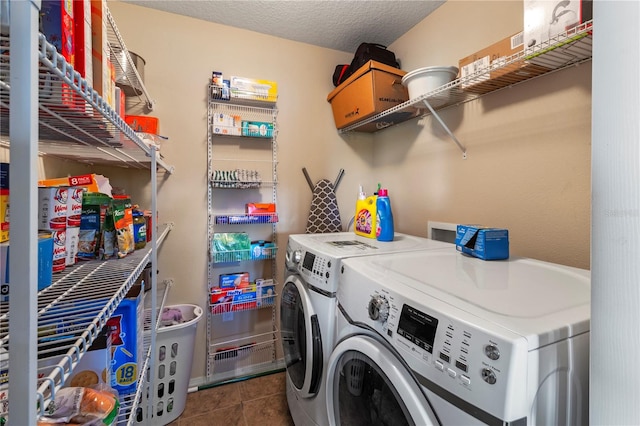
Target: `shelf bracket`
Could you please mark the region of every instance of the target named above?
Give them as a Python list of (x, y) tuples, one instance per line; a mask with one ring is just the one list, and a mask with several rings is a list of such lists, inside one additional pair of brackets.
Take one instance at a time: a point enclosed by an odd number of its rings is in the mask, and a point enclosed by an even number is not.
[(439, 123), (442, 127), (453, 140), (462, 152), (463, 154), (463, 159), (467, 159), (466, 149), (464, 145), (462, 145), (456, 137), (447, 126), (436, 112), (426, 99), (423, 102), (429, 110), (431, 114)]

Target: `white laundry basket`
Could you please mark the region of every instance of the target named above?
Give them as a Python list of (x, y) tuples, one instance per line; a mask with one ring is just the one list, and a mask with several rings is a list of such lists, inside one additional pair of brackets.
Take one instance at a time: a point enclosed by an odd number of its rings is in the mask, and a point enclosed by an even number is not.
[[(159, 327), (156, 338), (156, 355), (154, 361), (154, 375), (155, 379), (153, 392), (155, 393), (155, 405), (153, 409), (153, 420), (147, 423), (145, 419), (148, 402), (148, 394), (144, 391), (134, 418), (135, 424), (165, 425), (177, 419), (182, 413), (185, 407), (193, 359), (194, 347), (197, 324), (202, 317), (203, 311), (199, 306), (187, 304), (166, 306), (166, 309), (177, 309), (181, 311), (184, 322), (178, 324)], [(151, 382), (148, 376), (147, 383)]]

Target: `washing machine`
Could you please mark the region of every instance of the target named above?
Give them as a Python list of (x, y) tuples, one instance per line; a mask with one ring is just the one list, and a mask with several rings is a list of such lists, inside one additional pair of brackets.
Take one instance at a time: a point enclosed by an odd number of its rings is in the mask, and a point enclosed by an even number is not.
[(343, 261), (337, 295), (337, 342), (327, 365), (326, 401), (330, 424), (369, 425), (373, 424), (512, 425), (588, 425), (589, 371), (590, 276), (589, 271), (523, 258), (513, 258), (502, 261), (485, 261), (463, 255), (453, 249), (445, 249), (347, 259)]
[(325, 366), (335, 342), (336, 298), (341, 261), (346, 258), (367, 256), (382, 253), (398, 253), (416, 250), (440, 249), (454, 246), (448, 243), (397, 233), (393, 242), (382, 242), (358, 236), (350, 232), (321, 234), (297, 234), (289, 237), (285, 263), (285, 282), (281, 291), (280, 330), (287, 375), (287, 398), (292, 418), (297, 425), (328, 425), (324, 385), (326, 374)]

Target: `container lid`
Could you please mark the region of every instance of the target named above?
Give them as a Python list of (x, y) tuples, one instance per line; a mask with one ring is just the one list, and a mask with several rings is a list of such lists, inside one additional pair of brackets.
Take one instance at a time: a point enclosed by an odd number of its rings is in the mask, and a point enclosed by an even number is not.
[(378, 192), (378, 196), (388, 196), (388, 190), (386, 189), (379, 189)]
[(406, 74), (402, 79), (402, 84), (406, 84), (407, 81), (412, 78), (419, 75), (424, 74), (439, 72), (447, 72), (452, 74), (454, 79), (457, 75), (459, 70), (456, 66), (433, 66), (429, 67), (425, 67), (414, 70)]

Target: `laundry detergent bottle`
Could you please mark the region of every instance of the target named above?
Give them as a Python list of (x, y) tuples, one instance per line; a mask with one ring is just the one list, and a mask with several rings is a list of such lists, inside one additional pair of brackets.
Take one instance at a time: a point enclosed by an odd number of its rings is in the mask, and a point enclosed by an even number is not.
[(393, 241), (394, 237), (394, 223), (390, 200), (389, 198), (387, 189), (379, 189), (376, 202), (376, 237), (378, 241)]
[(369, 238), (376, 238), (376, 196), (369, 196), (368, 198), (360, 185), (358, 198), (356, 204), (356, 210), (354, 220), (354, 228), (355, 234)]

